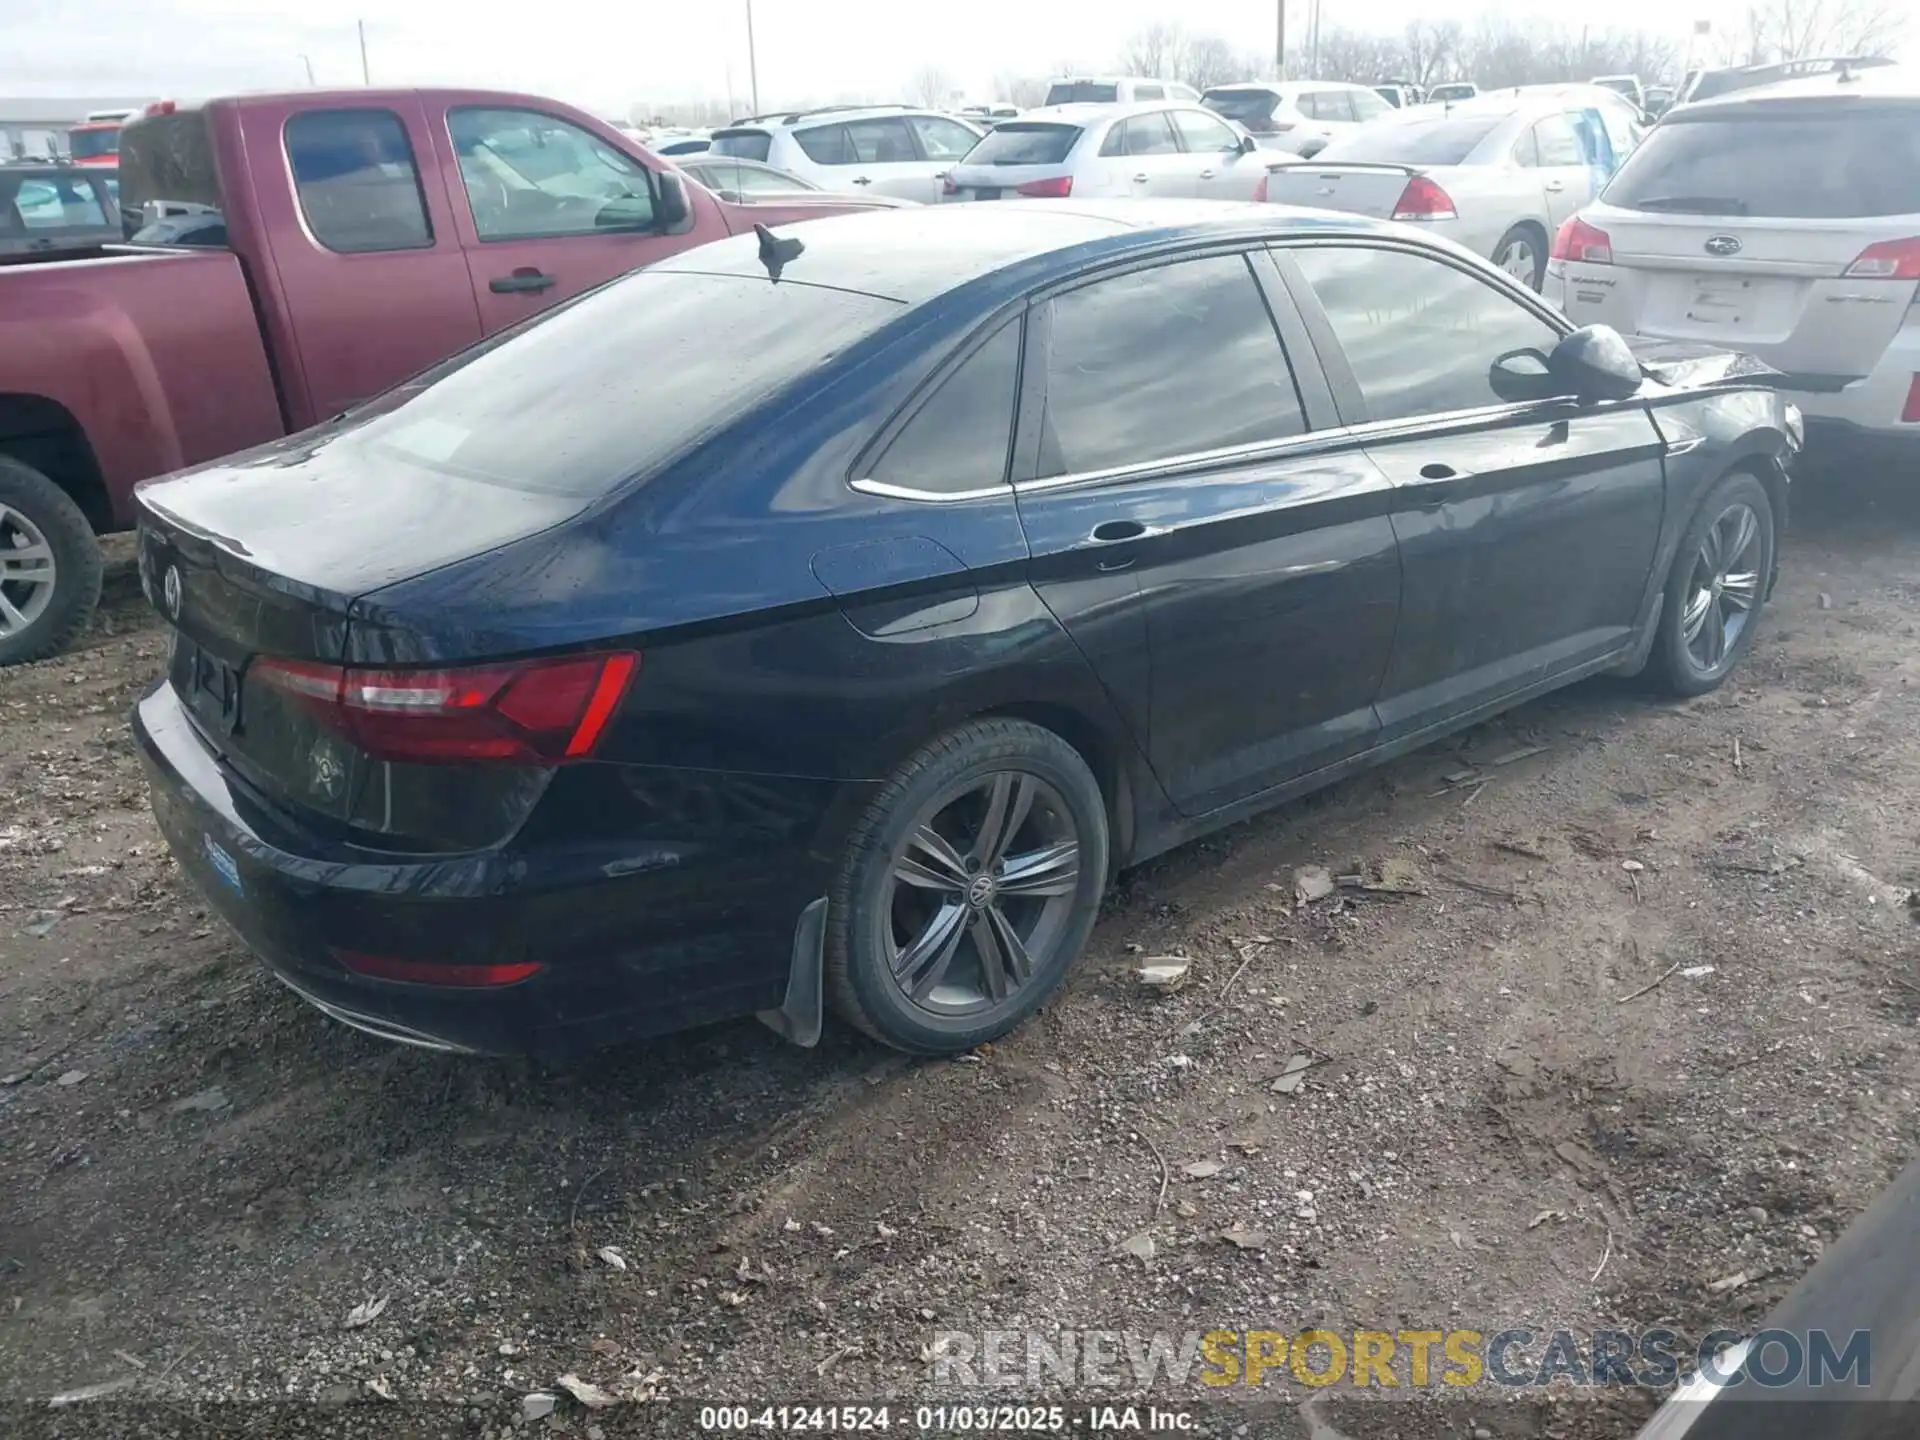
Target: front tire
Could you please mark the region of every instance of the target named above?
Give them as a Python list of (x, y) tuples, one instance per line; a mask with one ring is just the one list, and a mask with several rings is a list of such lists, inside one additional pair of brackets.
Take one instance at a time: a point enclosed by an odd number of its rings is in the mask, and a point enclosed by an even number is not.
[(102, 559), (90, 525), (74, 501), (42, 473), (16, 460), (0, 455), (0, 667), (47, 658), (64, 650), (83, 632), (99, 602), (102, 580)]
[(1737, 472), (1724, 477), (1710, 490), (1680, 542), (1667, 585), (1654, 649), (1652, 677), (1671, 694), (1691, 697), (1717, 688), (1752, 646), (1774, 561), (1775, 528), (1772, 506), (1764, 485), (1749, 473)]
[(829, 898), (826, 944), (826, 992), (842, 1018), (884, 1043), (917, 1055), (959, 1053), (1004, 1036), (1032, 1014), (1058, 987), (1084, 947), (1098, 912), (1109, 864), (1109, 835), (1103, 792), (1082, 757), (1055, 733), (1023, 720), (991, 719), (968, 723), (933, 740), (904, 762), (856, 824)]
[(1494, 264), (1537, 294), (1542, 290), (1548, 249), (1544, 235), (1529, 224), (1520, 224), (1509, 229), (1496, 245), (1492, 257)]

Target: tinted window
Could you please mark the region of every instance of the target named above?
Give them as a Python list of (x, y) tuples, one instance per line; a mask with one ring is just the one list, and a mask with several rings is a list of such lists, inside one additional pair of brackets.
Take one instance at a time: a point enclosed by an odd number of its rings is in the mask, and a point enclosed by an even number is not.
[(636, 161), (573, 124), (530, 110), (461, 108), (449, 111), (448, 126), (479, 236), (483, 241), (651, 228), (654, 219), (650, 176)]
[(1303, 93), (1299, 98), (1298, 104), (1303, 113), (1312, 118), (1324, 121), (1352, 121), (1353, 114), (1345, 92), (1320, 91)]
[(1238, 149), (1240, 139), (1231, 128), (1221, 120), (1199, 111), (1184, 110), (1172, 112), (1171, 118), (1185, 149), (1191, 152), (1217, 152)]
[(1107, 104), (1116, 103), (1118, 98), (1117, 86), (1111, 83), (1059, 82), (1050, 86), (1043, 104), (1049, 106), (1073, 103), (1088, 103)]
[(972, 130), (956, 122), (934, 116), (910, 116), (907, 121), (917, 136), (926, 159), (940, 161), (948, 161), (963, 158), (973, 147), (979, 138)]
[(1843, 116), (1790, 106), (1766, 107), (1756, 100), (1740, 107), (1750, 113), (1701, 120), (1670, 119), (1649, 132), (1605, 191), (1606, 202), (1624, 207), (1678, 213), (1795, 218), (1844, 218), (1920, 213), (1920, 107), (1878, 107)]
[(1551, 115), (1542, 119), (1531, 128), (1537, 155), (1536, 164), (1541, 167), (1578, 166), (1586, 163), (1583, 147), (1572, 125), (1564, 115)]
[(1550, 353), (1560, 333), (1524, 306), (1468, 273), (1422, 255), (1386, 249), (1319, 247), (1290, 250), (1323, 306), (1366, 401), (1370, 420), (1388, 420), (1502, 404), (1489, 383), (1490, 368), (1497, 356), (1523, 347)]
[(769, 160), (770, 138), (768, 132), (755, 130), (736, 130), (717, 132), (710, 141), (709, 153), (762, 161)]
[(1043, 476), (1092, 471), (1296, 435), (1305, 425), (1290, 370), (1253, 276), (1239, 255), (1188, 260), (1097, 282), (1054, 299), (1039, 473)]
[(853, 162), (863, 164), (912, 162), (918, 159), (911, 136), (903, 119), (888, 118), (848, 122), (844, 127)]
[(1165, 98), (1163, 86), (1156, 84), (1140, 84), (1135, 86), (1133, 99), (1141, 101), (1160, 100)]
[(642, 270), (554, 310), (495, 344), (481, 346), (376, 400), (351, 421), (346, 442), (373, 450), (366, 463), (398, 462), (503, 487), (579, 496), (603, 494), (706, 437), (899, 315), (900, 305), (877, 297), (801, 284), (770, 284), (761, 279)]
[(873, 478), (891, 484), (932, 493), (956, 493), (1005, 483), (1013, 420), (1022, 328), (1016, 320), (1006, 325), (978, 349), (929, 396), (888, 447), (871, 472)]
[(357, 253), (430, 247), (434, 243), (411, 145), (400, 117), (384, 108), (302, 112), (287, 119), (285, 144), (301, 208), (315, 239), (336, 252)]
[(73, 175), (39, 176), (13, 180), (0, 170), (0, 224), (5, 224), (7, 217), (6, 205), (10, 202), (27, 230), (100, 229), (113, 225), (95, 190), (86, 178)]
[(1063, 162), (1083, 132), (1078, 126), (1029, 122), (1007, 122), (998, 126), (979, 142), (965, 157), (965, 163), (972, 165), (1006, 165), (1057, 164)]
[(1356, 90), (1347, 92), (1347, 98), (1353, 111), (1355, 119), (1363, 122), (1374, 119), (1387, 113), (1392, 107), (1371, 91)]
[(854, 163), (855, 157), (848, 143), (845, 127), (837, 125), (827, 125), (792, 132), (792, 138), (809, 160), (821, 165), (838, 165)]
[(1216, 112), (1247, 127), (1257, 133), (1270, 128), (1273, 113), (1280, 99), (1269, 91), (1253, 89), (1209, 89), (1203, 97), (1203, 103)]
[(1115, 154), (1138, 156), (1177, 153), (1179, 148), (1166, 114), (1159, 112), (1129, 118), (1115, 127), (1102, 151), (1102, 155)]
[(1330, 162), (1338, 160), (1439, 165), (1461, 164), (1502, 119), (1498, 117), (1401, 122), (1367, 128), (1333, 140), (1319, 153), (1318, 159)]

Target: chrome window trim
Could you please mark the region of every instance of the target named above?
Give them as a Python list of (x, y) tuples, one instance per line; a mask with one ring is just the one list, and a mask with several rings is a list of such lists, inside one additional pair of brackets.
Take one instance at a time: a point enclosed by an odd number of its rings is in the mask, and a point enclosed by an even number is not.
[(867, 494), (918, 503), (961, 502), (1010, 495), (1014, 488), (1007, 483), (961, 491), (933, 491), (894, 484), (863, 476), (849, 482), (851, 489)]

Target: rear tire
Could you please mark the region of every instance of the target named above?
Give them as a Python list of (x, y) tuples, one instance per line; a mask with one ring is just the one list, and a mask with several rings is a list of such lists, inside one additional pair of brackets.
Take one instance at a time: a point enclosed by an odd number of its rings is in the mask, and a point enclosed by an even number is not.
[(1021, 720), (991, 719), (968, 723), (931, 741), (904, 762), (856, 823), (830, 894), (825, 949), (826, 994), (846, 1021), (888, 1045), (917, 1055), (963, 1052), (1009, 1033), (1055, 992), (1082, 950), (1097, 916), (1109, 862), (1108, 815), (1099, 785), (1081, 756), (1055, 733)]
[(69, 647), (87, 626), (97, 606), (102, 584), (102, 558), (89, 522), (73, 500), (42, 473), (14, 459), (0, 455), (0, 667), (51, 657)]
[(1531, 225), (1523, 223), (1510, 228), (1495, 246), (1492, 257), (1495, 265), (1536, 293), (1542, 291), (1547, 255), (1547, 243), (1544, 234)]
[(1775, 521), (1769, 496), (1759, 479), (1742, 471), (1724, 476), (1709, 492), (1681, 539), (1667, 583), (1648, 677), (1674, 696), (1696, 696), (1717, 688), (1751, 647), (1764, 606), (1774, 558)]

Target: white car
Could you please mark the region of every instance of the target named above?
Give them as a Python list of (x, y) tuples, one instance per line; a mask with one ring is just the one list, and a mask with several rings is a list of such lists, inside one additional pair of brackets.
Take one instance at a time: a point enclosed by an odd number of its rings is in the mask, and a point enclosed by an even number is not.
[(1246, 130), (1263, 147), (1312, 157), (1333, 140), (1371, 122), (1400, 112), (1368, 86), (1328, 81), (1258, 82), (1214, 86), (1202, 93), (1203, 104)]
[(1552, 235), (1597, 193), (1605, 179), (1595, 137), (1604, 134), (1604, 120), (1577, 96), (1510, 94), (1408, 108), (1333, 143), (1313, 158), (1272, 164), (1263, 198), (1272, 202), (1335, 210), (1421, 224), (1486, 257), (1531, 288), (1541, 290)]
[(1479, 87), (1473, 82), (1444, 82), (1434, 85), (1429, 91), (1427, 97), (1429, 103), (1456, 103), (1475, 98), (1479, 93)]
[(1071, 104), (1131, 105), (1137, 103), (1166, 100), (1196, 102), (1202, 97), (1194, 88), (1181, 82), (1145, 77), (1109, 76), (1067, 76), (1052, 81), (1040, 108), (1051, 108)]
[(928, 204), (939, 199), (943, 177), (981, 139), (982, 129), (938, 111), (904, 106), (835, 107), (752, 117), (714, 131), (706, 154), (760, 161), (801, 177), (829, 191), (887, 195)]
[(1248, 201), (1255, 198), (1270, 159), (1251, 138), (1214, 113), (1197, 105), (1161, 102), (1122, 107), (1094, 104), (1035, 110), (997, 126), (947, 175), (943, 196), (948, 202), (1061, 197), (1190, 197)]
[(1623, 332), (1739, 349), (1797, 378), (1793, 398), (1816, 428), (1920, 438), (1920, 123), (1920, 73), (1902, 66), (1819, 76), (1677, 107), (1653, 128), (1598, 200), (1561, 229), (1554, 244), (1545, 293), (1578, 324), (1605, 323)]

